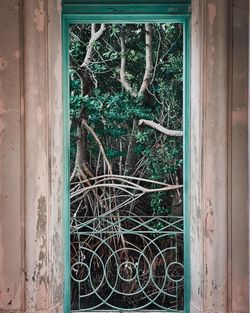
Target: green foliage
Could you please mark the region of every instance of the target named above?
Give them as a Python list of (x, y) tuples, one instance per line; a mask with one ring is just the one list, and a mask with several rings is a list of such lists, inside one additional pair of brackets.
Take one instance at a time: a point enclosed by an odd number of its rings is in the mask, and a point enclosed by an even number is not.
[[(177, 130), (182, 130), (182, 117), (183, 111), (182, 107), (183, 53), (183, 45), (182, 26), (178, 24), (153, 24), (153, 54), (154, 72), (149, 90), (142, 97), (134, 97), (122, 87), (119, 76), (121, 57), (120, 35), (124, 36), (126, 44), (126, 77), (133, 90), (139, 91), (145, 69), (145, 29), (143, 24), (130, 25), (116, 24), (108, 25), (103, 35), (93, 46), (94, 52), (88, 70), (88, 74), (94, 85), (86, 95), (81, 94), (80, 68), (86, 53), (91, 32), (91, 25), (72, 25), (70, 29), (70, 88), (71, 92), (70, 103), (70, 117), (72, 122), (71, 131), (71, 163), (73, 168), (77, 138), (76, 133), (79, 114), (83, 111), (89, 125), (95, 132), (101, 141), (107, 156), (111, 162), (114, 173), (119, 173), (120, 168), (124, 171), (128, 147), (130, 141), (133, 120), (147, 119), (152, 120), (170, 129)], [(142, 126), (136, 129), (134, 151), (137, 170), (135, 174), (150, 179), (168, 183), (175, 183), (178, 168), (182, 165), (182, 138), (176, 137), (168, 137), (148, 127)], [(148, 209), (159, 215), (171, 214), (171, 199), (164, 193), (154, 193), (150, 196)], [(88, 134), (87, 145), (90, 158), (89, 163), (95, 173), (98, 160), (99, 150), (98, 144), (92, 135)], [(96, 25), (97, 30), (101, 25)]]

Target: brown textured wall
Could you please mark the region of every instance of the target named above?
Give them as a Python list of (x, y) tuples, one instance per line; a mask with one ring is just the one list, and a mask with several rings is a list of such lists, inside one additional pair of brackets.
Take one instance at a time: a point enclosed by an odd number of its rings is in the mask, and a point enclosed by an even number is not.
[(48, 74), (49, 78), (48, 94), (49, 98), (49, 157), (49, 168), (51, 169), (49, 173), (49, 208), (48, 212), (49, 230), (49, 244), (50, 248), (49, 261), (49, 277), (51, 293), (50, 306), (53, 308), (52, 313), (59, 313), (63, 312), (63, 261), (63, 193), (63, 127), (62, 123), (63, 119), (62, 90), (62, 86), (61, 82), (62, 76), (61, 34), (61, 9), (60, 0), (52, 2), (50, 0), (48, 10), (49, 10), (50, 22), (48, 28), (48, 64), (49, 70)]
[(192, 0), (192, 59), (191, 124), (191, 222), (191, 312), (238, 312), (245, 313), (249, 312), (248, 287), (248, 249), (247, 245), (248, 231), (247, 200), (248, 196), (247, 185), (248, 166), (247, 161), (247, 90), (248, 46), (248, 0), (237, 0), (233, 1), (221, 0)]
[(1, 0), (0, 19), (0, 81), (0, 310), (3, 309), (19, 310), (23, 309), (24, 281), (24, 261), (23, 257), (24, 249), (23, 224), (23, 170), (23, 102), (21, 98), (21, 69), (22, 57), (20, 37), (21, 32), (19, 0), (11, 1)]
[[(202, 87), (203, 75), (202, 68), (203, 64), (204, 46), (202, 45), (204, 36), (204, 14), (205, 16), (204, 4), (198, 0), (192, 0), (192, 18), (191, 29), (192, 27), (191, 38), (191, 98), (190, 131), (191, 137), (190, 144), (191, 148), (190, 157), (191, 161), (190, 172), (190, 181), (195, 182), (190, 184), (190, 251), (191, 273), (191, 295), (190, 312), (201, 312), (203, 309), (204, 286), (203, 281), (203, 265), (204, 261), (203, 256), (203, 247), (204, 233), (203, 228), (204, 212), (201, 205), (202, 197), (201, 189), (202, 183), (202, 147), (203, 143), (202, 139), (203, 135), (203, 110), (202, 99), (203, 95)], [(195, 79), (199, 83), (193, 83)]]
[(208, 312), (213, 312), (228, 313), (227, 298), (227, 248), (228, 238), (227, 234), (228, 194), (228, 178), (227, 174), (228, 168), (228, 104), (229, 98), (228, 94), (229, 90), (228, 80), (229, 68), (228, 60), (229, 56), (228, 46), (229, 22), (229, 16), (230, 2), (227, 0), (213, 0), (211, 1), (206, 1), (205, 13), (206, 17), (205, 25), (206, 41), (205, 46), (203, 98), (204, 109), (203, 114), (203, 129), (204, 133), (203, 142), (203, 198), (201, 204), (204, 212), (204, 309)]
[(36, 312), (40, 310), (46, 312), (62, 312), (63, 294), (63, 257), (62, 238), (63, 234), (62, 221), (62, 177), (63, 173), (62, 166), (62, 152), (63, 148), (62, 127), (62, 113), (61, 60), (61, 9), (59, 1), (34, 1), (24, 0), (23, 12), (24, 20), (24, 79), (25, 101), (25, 209), (26, 216), (25, 223), (25, 257), (26, 265), (25, 308), (27, 312)]
[[(0, 226), (0, 313), (20, 312), (33, 313), (63, 312), (63, 262), (62, 189), (63, 177), (62, 148), (61, 49), (60, 0), (1, 0), (0, 5)], [(193, 0), (192, 41), (191, 162), (191, 255), (192, 313), (199, 312), (248, 312), (247, 278), (247, 124), (248, 4), (248, 0)]]
[(249, 12), (249, 5), (248, 0), (233, 0), (233, 11), (232, 20), (233, 24), (232, 33), (233, 44), (232, 59), (232, 113), (231, 117), (232, 135), (232, 173), (231, 177), (232, 181), (232, 204), (231, 227), (231, 271), (232, 279), (231, 288), (232, 312), (248, 312), (249, 308), (248, 289), (248, 229), (247, 225), (248, 215), (248, 145), (248, 79), (248, 34)]
[(228, 37), (229, 31), (229, 2), (225, 0), (212, 0), (208, 1), (192, 0), (192, 48), (191, 71), (191, 198), (190, 211), (191, 219), (191, 312), (213, 312), (228, 313), (227, 296), (227, 243), (228, 183), (228, 109), (228, 96), (229, 88), (228, 84), (229, 62)]
[(24, 43), (24, 88), (25, 110), (25, 261), (26, 275), (25, 298), (26, 310), (32, 312), (40, 310), (47, 310), (49, 303), (47, 291), (49, 287), (48, 259), (49, 255), (48, 239), (48, 211), (49, 207), (48, 188), (49, 163), (48, 146), (48, 89), (47, 82), (48, 78), (47, 73), (47, 25), (48, 19), (46, 1), (25, 1), (23, 3)]
[(0, 164), (0, 184), (1, 188), (0, 209), (0, 311), (5, 313), (12, 312), (62, 312), (63, 293), (62, 202), (62, 151), (63, 147), (62, 136), (61, 37), (61, 8), (60, 1), (53, 0), (2, 0), (0, 4), (0, 37), (1, 41), (0, 50), (0, 149), (1, 153)]

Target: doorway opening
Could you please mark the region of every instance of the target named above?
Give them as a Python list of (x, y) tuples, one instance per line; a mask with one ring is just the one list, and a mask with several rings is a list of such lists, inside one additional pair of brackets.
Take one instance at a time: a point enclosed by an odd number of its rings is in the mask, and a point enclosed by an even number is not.
[(82, 23), (78, 22), (67, 23), (67, 40), (68, 106), (69, 162), (68, 180), (70, 184), (68, 219), (68, 230), (70, 263), (69, 269), (71, 308), (75, 312), (92, 311), (174, 311), (183, 312), (185, 300), (184, 283), (186, 279), (186, 236), (185, 175), (186, 134), (185, 81), (185, 29), (183, 21), (154, 21), (134, 23), (115, 22), (95, 23)]

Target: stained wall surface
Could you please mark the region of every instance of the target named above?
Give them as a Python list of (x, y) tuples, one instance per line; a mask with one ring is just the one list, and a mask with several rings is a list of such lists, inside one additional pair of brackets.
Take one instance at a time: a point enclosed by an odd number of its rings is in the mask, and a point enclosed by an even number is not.
[(247, 291), (249, 287), (248, 274), (248, 227), (245, 226), (248, 219), (248, 179), (247, 175), (248, 161), (248, 66), (248, 59), (249, 51), (248, 44), (249, 30), (248, 26), (249, 20), (249, 4), (247, 0), (233, 0), (232, 29), (232, 36), (233, 42), (231, 63), (232, 61), (232, 95), (231, 134), (231, 162), (232, 167), (231, 180), (232, 184), (231, 205), (231, 220), (229, 219), (231, 227), (229, 230), (231, 233), (231, 246), (229, 251), (231, 252), (231, 266), (229, 273), (232, 277), (230, 294), (232, 310), (234, 312), (248, 312), (249, 308), (249, 296)]
[(63, 298), (63, 265), (62, 192), (63, 174), (62, 155), (63, 147), (61, 67), (62, 63), (61, 52), (61, 2), (54, 0), (2, 0), (0, 4), (0, 149), (0, 303), (0, 312), (62, 312)]
[[(33, 313), (63, 312), (63, 228), (62, 224), (63, 198), (63, 153), (61, 79), (61, 2), (56, 0), (1, 0), (0, 5), (0, 274), (0, 313), (20, 312)], [(248, 14), (249, 6), (247, 0), (193, 0), (192, 37), (191, 162), (191, 241), (191, 312), (245, 313), (249, 311), (248, 287), (247, 238), (247, 158), (248, 30)]]
[(213, 312), (228, 313), (227, 293), (228, 265), (227, 247), (228, 243), (228, 197), (229, 191), (228, 176), (229, 162), (228, 158), (229, 142), (228, 115), (230, 111), (229, 92), (229, 22), (230, 2), (226, 0), (201, 1), (195, 0), (192, 3), (192, 45), (191, 68), (191, 166), (191, 195), (190, 211), (191, 235), (191, 312)]
[(248, 194), (247, 190), (248, 182), (248, 157), (247, 153), (248, 141), (247, 129), (248, 61), (248, 50), (249, 1), (245, 0), (234, 1), (220, 0), (210, 0), (206, 1), (192, 0), (192, 42), (191, 105), (191, 202), (190, 206), (191, 236), (191, 312), (249, 312), (249, 299), (248, 292), (249, 288), (248, 245)]
[(21, 99), (21, 83), (22, 63), (20, 33), (21, 35), (20, 22), (20, 15), (19, 1), (1, 1), (0, 18), (1, 29), (0, 32), (1, 41), (0, 48), (0, 252), (0, 309), (7, 309), (23, 310), (24, 282), (24, 260), (23, 255), (24, 251), (23, 202), (23, 144), (23, 108), (23, 103)]

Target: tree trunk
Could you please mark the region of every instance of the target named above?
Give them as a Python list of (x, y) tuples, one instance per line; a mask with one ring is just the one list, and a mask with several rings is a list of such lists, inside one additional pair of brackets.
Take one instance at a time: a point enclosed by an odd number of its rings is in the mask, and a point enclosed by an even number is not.
[[(145, 95), (150, 84), (151, 79), (153, 70), (153, 66), (152, 35), (153, 35), (152, 30), (152, 25), (147, 23), (145, 25), (145, 70), (142, 83), (138, 93), (137, 92), (136, 96), (140, 96)], [(138, 120), (134, 119), (133, 121), (131, 135), (129, 140), (128, 149), (125, 165), (125, 175), (131, 175), (135, 170), (136, 161), (136, 157), (134, 152), (136, 141), (136, 133), (138, 129)], [(124, 66), (123, 71), (121, 72), (125, 73), (125, 62), (120, 64)], [(126, 90), (129, 90), (130, 87), (127, 87), (126, 84), (123, 84)], [(132, 95), (135, 95), (133, 91)], [(124, 50), (125, 52), (125, 45)]]

